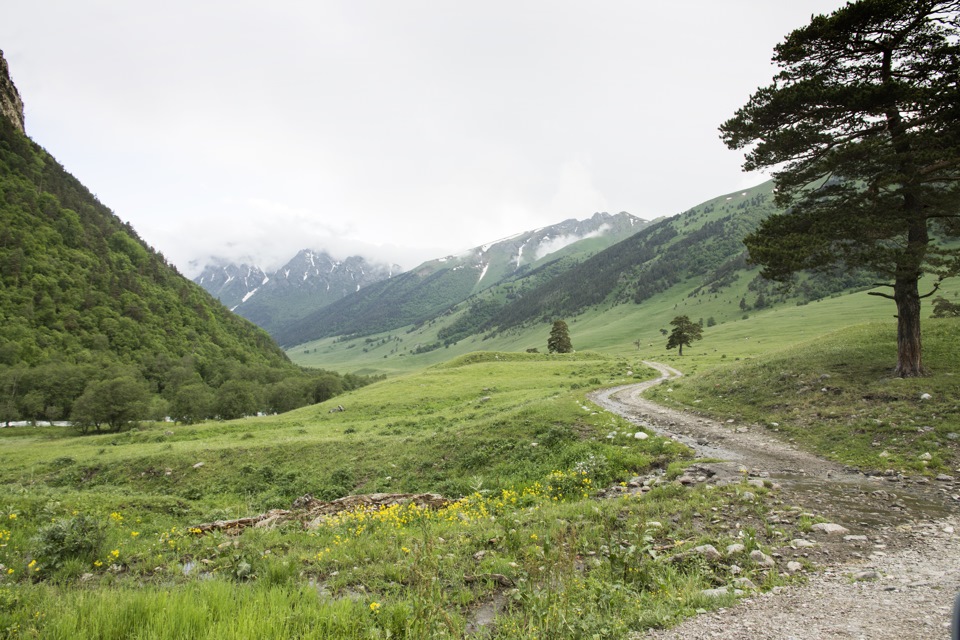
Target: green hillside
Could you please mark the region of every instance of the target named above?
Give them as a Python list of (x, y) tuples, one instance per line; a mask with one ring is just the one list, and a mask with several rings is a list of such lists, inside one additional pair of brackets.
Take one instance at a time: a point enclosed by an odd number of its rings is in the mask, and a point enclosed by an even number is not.
[(811, 315), (813, 305), (825, 304), (846, 292), (856, 292), (848, 302), (852, 313), (867, 313), (878, 319), (891, 312), (887, 304), (862, 292), (870, 281), (865, 274), (826, 273), (802, 275), (787, 290), (759, 277), (759, 269), (748, 266), (742, 236), (777, 209), (772, 200), (771, 183), (715, 198), (676, 216), (657, 221), (629, 238), (581, 260), (559, 259), (527, 271), (471, 297), (452, 308), (397, 329), (359, 336), (351, 334), (309, 342), (287, 349), (292, 359), (300, 364), (369, 373), (411, 370), (477, 349), (511, 350), (544, 349), (550, 323), (557, 318), (567, 319), (576, 349), (637, 349), (636, 341), (665, 356), (661, 331), (669, 329), (669, 320), (681, 313), (703, 323), (709, 336), (728, 323), (746, 323), (759, 314), (775, 313)]
[[(302, 405), (329, 392), (317, 388), (322, 383), (335, 391), (359, 382), (327, 374), (303, 372), (291, 362), (264, 331), (238, 317), (174, 269), (41, 148), (0, 117), (0, 397), (0, 421), (87, 419), (95, 426), (117, 427), (136, 416), (172, 414), (184, 419), (247, 413)], [(134, 414), (113, 415), (112, 401), (129, 405)], [(74, 411), (76, 402), (88, 390), (81, 416)]]

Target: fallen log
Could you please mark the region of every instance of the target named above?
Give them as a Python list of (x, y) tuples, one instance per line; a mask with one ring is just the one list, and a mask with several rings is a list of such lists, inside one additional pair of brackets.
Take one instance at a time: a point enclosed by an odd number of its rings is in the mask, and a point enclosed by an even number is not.
[(238, 533), (243, 529), (249, 527), (268, 527), (292, 521), (297, 521), (304, 524), (344, 512), (357, 511), (375, 511), (398, 504), (413, 504), (423, 508), (438, 509), (448, 505), (451, 501), (441, 495), (432, 493), (415, 494), (401, 493), (375, 493), (348, 496), (327, 502), (315, 499), (308, 494), (295, 500), (291, 510), (274, 509), (262, 514), (231, 520), (222, 520), (196, 525), (188, 529), (191, 533), (204, 534), (214, 531), (225, 531), (231, 533)]

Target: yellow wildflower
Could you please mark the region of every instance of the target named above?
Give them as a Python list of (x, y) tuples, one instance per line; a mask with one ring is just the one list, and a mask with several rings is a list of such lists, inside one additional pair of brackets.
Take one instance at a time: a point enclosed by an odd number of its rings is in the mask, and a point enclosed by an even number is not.
[(376, 602), (372, 602), (370, 605), (370, 610), (376, 612), (381, 606), (380, 604)]

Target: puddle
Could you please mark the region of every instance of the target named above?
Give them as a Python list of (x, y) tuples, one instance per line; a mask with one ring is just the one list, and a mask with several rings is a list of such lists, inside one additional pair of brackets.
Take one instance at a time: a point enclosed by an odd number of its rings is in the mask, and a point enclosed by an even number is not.
[(913, 493), (901, 484), (853, 477), (814, 478), (807, 476), (783, 473), (770, 475), (770, 479), (792, 491), (804, 494), (806, 503), (814, 510), (822, 510), (837, 514), (843, 522), (862, 526), (873, 527), (890, 524), (901, 524), (916, 518), (933, 519), (946, 518), (956, 513), (945, 504)]

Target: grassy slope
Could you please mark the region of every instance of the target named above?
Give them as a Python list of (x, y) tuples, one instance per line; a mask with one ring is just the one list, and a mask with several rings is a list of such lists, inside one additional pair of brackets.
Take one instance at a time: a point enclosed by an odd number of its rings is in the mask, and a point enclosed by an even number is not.
[[(854, 323), (870, 321), (882, 322), (895, 331), (894, 308), (891, 302), (862, 292), (825, 299), (800, 306), (786, 306), (743, 313), (738, 304), (752, 275), (745, 275), (719, 297), (686, 298), (683, 294), (689, 285), (681, 284), (639, 305), (631, 304), (597, 308), (567, 320), (575, 349), (600, 351), (607, 354), (678, 362), (675, 351), (667, 351), (660, 329), (670, 329), (669, 321), (677, 315), (688, 315), (692, 320), (714, 318), (717, 326), (705, 328), (703, 342), (695, 344), (679, 367), (688, 373), (730, 359), (750, 357), (796, 344)], [(550, 323), (510, 331), (489, 339), (471, 338), (452, 346), (417, 355), (411, 353), (417, 345), (435, 343), (437, 331), (454, 319), (455, 315), (415, 330), (411, 328), (371, 337), (375, 339), (389, 335), (394, 340), (384, 345), (367, 344), (364, 338), (339, 342), (332, 338), (308, 343), (289, 350), (288, 354), (294, 362), (307, 366), (319, 366), (344, 372), (397, 374), (417, 370), (472, 351), (481, 350), (521, 351), (534, 346), (545, 352)], [(953, 301), (960, 291), (960, 280), (945, 282), (944, 294)], [(929, 315), (929, 305), (925, 305), (925, 315)]]

